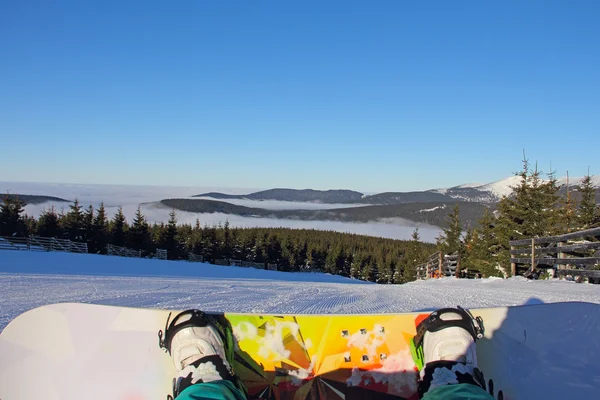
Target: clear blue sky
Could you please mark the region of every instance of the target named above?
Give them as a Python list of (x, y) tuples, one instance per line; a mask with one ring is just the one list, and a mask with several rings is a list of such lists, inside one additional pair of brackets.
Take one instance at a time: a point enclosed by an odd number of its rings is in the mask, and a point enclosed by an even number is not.
[(546, 171), (551, 166), (561, 175), (582, 176), (587, 170), (600, 175), (600, 1), (174, 1), (18, 1), (2, 1), (0, 8), (0, 180), (49, 182), (120, 183), (245, 187), (346, 188), (367, 191), (416, 190), (503, 179), (519, 169), (523, 150)]

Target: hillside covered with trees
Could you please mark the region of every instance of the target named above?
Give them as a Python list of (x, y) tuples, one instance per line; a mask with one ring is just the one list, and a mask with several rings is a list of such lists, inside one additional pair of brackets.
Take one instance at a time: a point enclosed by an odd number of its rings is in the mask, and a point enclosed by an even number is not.
[[(319, 271), (381, 283), (403, 283), (415, 279), (415, 267), (437, 250), (445, 254), (460, 253), (462, 267), (480, 271), (483, 276), (507, 276), (510, 272), (509, 240), (556, 235), (600, 226), (600, 207), (597, 203), (592, 177), (588, 174), (578, 186), (571, 188), (560, 187), (552, 174), (543, 180), (541, 172), (524, 161), (518, 184), (511, 195), (503, 197), (494, 210), (486, 207), (482, 217), (475, 222), (467, 207), (467, 219), (462, 213), (466, 203), (456, 203), (451, 212), (440, 207), (435, 211), (445, 213), (445, 227), (436, 244), (421, 243), (417, 229), (410, 241), (404, 241), (325, 231), (276, 228), (231, 228), (228, 223), (216, 226), (202, 226), (198, 219), (194, 225), (177, 223), (177, 216), (174, 208), (167, 223), (149, 224), (139, 208), (131, 222), (127, 221), (121, 209), (109, 220), (104, 205), (83, 209), (76, 199), (66, 213), (57, 213), (54, 208), (44, 211), (37, 219), (24, 214), (24, 202), (16, 196), (5, 196), (0, 209), (0, 236), (21, 236), (34, 235), (63, 238), (88, 243), (89, 252), (105, 254), (107, 244), (142, 250), (142, 256), (151, 257), (157, 248), (166, 249), (171, 260), (187, 259), (190, 252), (199, 255), (210, 262), (221, 259), (232, 259), (268, 264), (277, 264), (281, 271)], [(358, 207), (341, 212), (368, 212), (368, 207)], [(189, 200), (197, 204), (210, 204), (203, 200)], [(318, 210), (323, 216), (332, 210)], [(222, 202), (212, 201), (217, 208)], [(390, 207), (406, 207), (409, 205), (395, 205)]]
[(141, 250), (143, 257), (152, 257), (157, 248), (167, 249), (169, 260), (187, 259), (190, 252), (201, 256), (208, 262), (223, 259), (232, 259), (268, 264), (277, 264), (279, 271), (302, 272), (319, 271), (381, 283), (403, 283), (414, 279), (416, 266), (424, 257), (436, 249), (434, 244), (419, 242), (418, 230), (413, 233), (413, 241), (404, 241), (326, 231), (279, 228), (231, 228), (227, 222), (223, 225), (211, 226), (202, 226), (198, 219), (193, 226), (188, 224), (178, 225), (175, 210), (170, 213), (170, 220), (165, 224), (149, 224), (139, 208), (130, 224), (120, 208), (110, 221), (102, 204), (96, 210), (91, 206), (84, 210), (76, 199), (67, 212), (58, 214), (54, 208), (44, 211), (38, 219), (24, 215), (23, 202), (16, 198), (6, 196), (0, 208), (0, 236), (20, 236), (35, 235), (61, 238), (88, 243), (89, 253), (106, 254), (107, 243)]
[(519, 183), (513, 189), (512, 195), (503, 197), (497, 205), (495, 211), (487, 210), (476, 226), (462, 223), (460, 207), (456, 206), (448, 216), (446, 226), (438, 240), (438, 248), (445, 254), (457, 253), (461, 255), (461, 267), (480, 271), (483, 276), (506, 276), (510, 274), (510, 248), (509, 241), (529, 238), (559, 235), (600, 226), (600, 207), (596, 199), (597, 188), (593, 184), (592, 177), (588, 174), (579, 185), (570, 188), (558, 185), (554, 175), (550, 173), (543, 179), (542, 172), (536, 166), (532, 168), (528, 161), (524, 160), (522, 169), (519, 173)]
[[(383, 205), (370, 205), (336, 209), (314, 210), (275, 210), (253, 207), (248, 207), (215, 200), (175, 198), (161, 200), (161, 204), (172, 209), (195, 213), (221, 213), (240, 216), (300, 220), (308, 221), (312, 220), (354, 222), (358, 223), (396, 218), (400, 218), (419, 223), (425, 223), (436, 226), (445, 227), (447, 223), (446, 218), (451, 205), (443, 202), (434, 202), (424, 203), (418, 202)], [(468, 224), (475, 225), (477, 221), (491, 205), (473, 202), (461, 202), (453, 201), (453, 205), (458, 204), (462, 212), (463, 221)]]

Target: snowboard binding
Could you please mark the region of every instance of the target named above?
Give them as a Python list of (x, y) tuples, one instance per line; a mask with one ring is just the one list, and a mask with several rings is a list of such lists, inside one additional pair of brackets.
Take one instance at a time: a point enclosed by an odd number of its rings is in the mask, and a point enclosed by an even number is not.
[[(227, 380), (232, 382), (237, 388), (246, 394), (246, 389), (237, 375), (233, 372), (233, 363), (235, 355), (235, 344), (232, 330), (229, 324), (222, 325), (218, 319), (197, 309), (189, 309), (178, 314), (171, 320), (170, 312), (165, 325), (165, 329), (158, 331), (159, 347), (172, 357), (178, 375), (173, 380), (173, 395), (168, 395), (167, 399), (172, 400), (188, 387), (197, 383), (207, 382), (215, 380)], [(208, 364), (212, 369), (202, 368)], [(198, 368), (208, 372), (203, 374)]]
[[(431, 313), (427, 318), (420, 322), (416, 329), (416, 334), (413, 338), (411, 345), (411, 352), (419, 370), (423, 370), (424, 364), (423, 341), (426, 332), (434, 333), (450, 327), (456, 327), (464, 329), (472, 336), (474, 341), (482, 338), (484, 334), (484, 327), (482, 317), (474, 317), (471, 312), (459, 306), (456, 308), (442, 308)], [(444, 319), (444, 314), (452, 314), (457, 315), (461, 318)]]
[[(486, 383), (483, 374), (477, 367), (476, 341), (484, 336), (483, 318), (479, 317), (474, 317), (471, 312), (458, 306), (457, 308), (445, 308), (434, 311), (418, 324), (415, 335), (411, 343), (411, 352), (416, 365), (419, 371), (418, 390), (419, 396), (423, 397), (431, 388), (452, 384), (463, 383), (474, 385), (486, 390)], [(490, 394), (493, 394), (493, 381), (489, 380)]]
[[(159, 342), (159, 347), (169, 354), (171, 354), (171, 347), (173, 338), (175, 334), (185, 328), (197, 326), (203, 327), (208, 325), (208, 319), (206, 318), (206, 314), (199, 310), (195, 309), (191, 309), (182, 312), (175, 316), (169, 325), (169, 323), (172, 313), (169, 313), (164, 330), (159, 330), (158, 334)], [(183, 318), (189, 315), (189, 319), (179, 322)]]

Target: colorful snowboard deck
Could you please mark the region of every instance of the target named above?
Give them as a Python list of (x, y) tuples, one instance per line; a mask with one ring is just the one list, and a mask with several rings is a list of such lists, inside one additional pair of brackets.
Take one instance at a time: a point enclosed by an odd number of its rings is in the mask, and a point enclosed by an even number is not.
[[(164, 328), (169, 314), (176, 315), (178, 311), (118, 307), (82, 304), (54, 304), (31, 310), (14, 319), (0, 335), (0, 400), (34, 399), (117, 399), (121, 400), (164, 399), (170, 394), (174, 369), (170, 357), (158, 346), (158, 331)], [(237, 340), (235, 371), (245, 381), (250, 398), (296, 399), (333, 398), (375, 398), (416, 399), (417, 370), (410, 354), (410, 342), (415, 333), (416, 324), (430, 313), (426, 311), (400, 314), (358, 315), (288, 315), (216, 314), (223, 323), (230, 325)], [(483, 317), (485, 336), (477, 342), (479, 365), (497, 398), (501, 390), (503, 399), (542, 398), (600, 398), (600, 305), (585, 303), (556, 303), (540, 305), (471, 310), (474, 315)]]

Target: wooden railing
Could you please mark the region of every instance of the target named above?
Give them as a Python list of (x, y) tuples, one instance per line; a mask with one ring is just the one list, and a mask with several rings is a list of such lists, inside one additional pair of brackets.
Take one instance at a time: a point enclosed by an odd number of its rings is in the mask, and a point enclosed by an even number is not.
[(455, 276), (459, 277), (460, 265), (460, 255), (456, 253), (455, 254), (445, 255), (440, 252), (438, 252), (429, 256), (426, 262), (416, 266), (416, 275), (417, 279), (422, 279), (437, 278), (445, 276)]
[(36, 236), (30, 236), (28, 237), (0, 237), (0, 250), (16, 250), (39, 251), (53, 251), (79, 253), (88, 253), (88, 248), (87, 243), (75, 242), (69, 240)]
[(251, 268), (273, 270), (277, 272), (278, 268), (277, 264), (267, 263), (261, 263), (241, 260), (231, 259), (216, 259), (213, 264), (217, 265), (226, 266), (233, 266)]
[(141, 250), (137, 250), (129, 248), (108, 244), (107, 247), (107, 253), (108, 255), (125, 257), (140, 258), (141, 258)]
[(194, 253), (190, 252), (188, 254), (188, 261), (191, 262), (204, 262), (204, 259), (202, 255), (198, 255)]
[(510, 241), (511, 267), (512, 276), (522, 273), (526, 276), (533, 274), (537, 268), (554, 268), (557, 275), (573, 275), (600, 278), (600, 270), (591, 268), (600, 266), (600, 227), (561, 235), (546, 237), (525, 239)]
[[(74, 242), (66, 239), (49, 238), (36, 236), (28, 237), (0, 237), (0, 250), (50, 251), (56, 251), (80, 253), (88, 253), (87, 243)], [(268, 263), (260, 263), (240, 260), (224, 259), (217, 259), (213, 264), (220, 265), (245, 267), (278, 271), (278, 264)], [(126, 257), (141, 258), (141, 250), (134, 249), (107, 244), (107, 255)], [(155, 258), (167, 260), (167, 250), (161, 249), (156, 249)], [(192, 262), (204, 262), (203, 257), (190, 252), (187, 259)]]
[(158, 249), (157, 247), (155, 254), (155, 258), (163, 260), (167, 260), (168, 258), (168, 251), (164, 249)]

